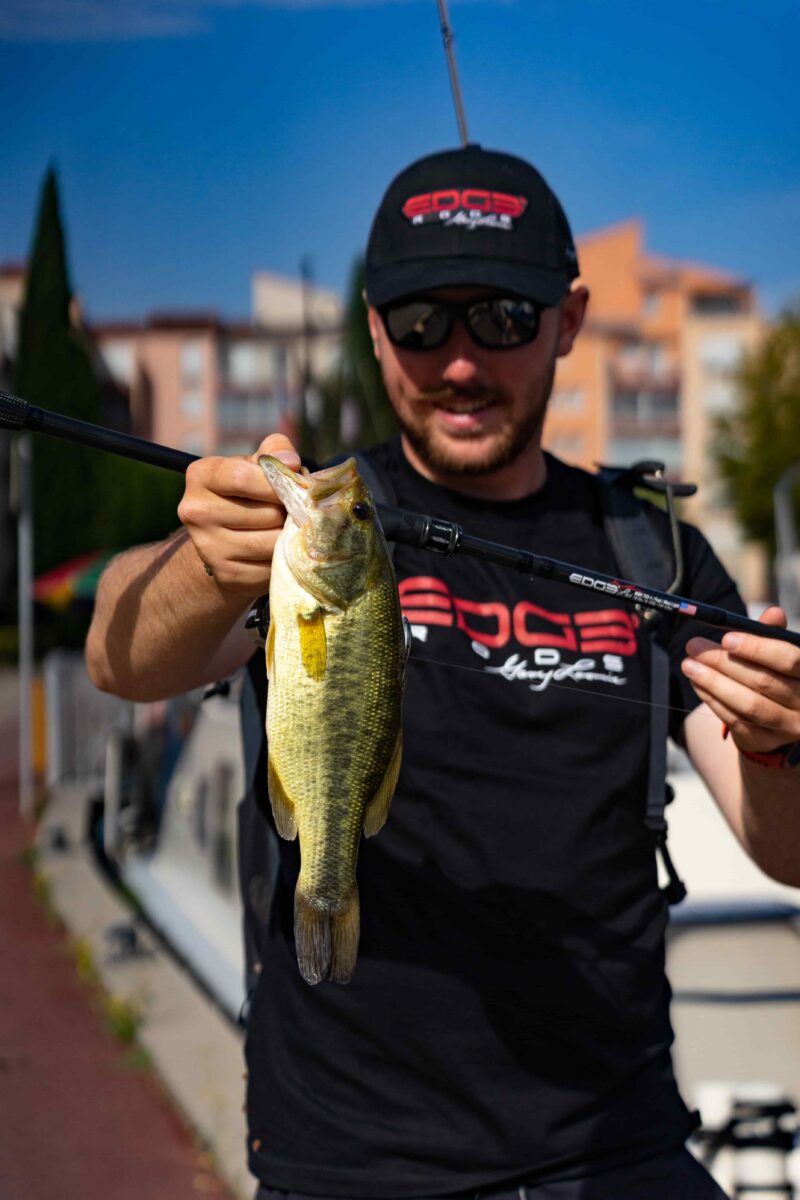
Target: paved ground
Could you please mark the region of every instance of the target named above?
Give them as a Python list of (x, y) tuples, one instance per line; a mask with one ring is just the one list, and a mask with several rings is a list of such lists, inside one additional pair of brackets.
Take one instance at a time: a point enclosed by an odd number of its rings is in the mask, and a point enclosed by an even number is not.
[(129, 1055), (105, 1028), (96, 995), (78, 979), (66, 936), (47, 917), (44, 907), (34, 894), (31, 869), (24, 860), (34, 831), (22, 823), (17, 812), (17, 726), (7, 709), (0, 717), (0, 944), (4, 948), (0, 983), (0, 1196), (6, 1200), (196, 1200), (200, 1195), (215, 1200), (229, 1200), (230, 1195), (149, 1072), (131, 1065)]

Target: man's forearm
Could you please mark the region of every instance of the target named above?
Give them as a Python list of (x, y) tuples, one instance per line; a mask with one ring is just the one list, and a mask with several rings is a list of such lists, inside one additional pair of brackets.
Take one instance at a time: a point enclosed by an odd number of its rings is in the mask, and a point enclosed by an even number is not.
[(742, 787), (741, 817), (744, 843), (754, 860), (771, 878), (793, 887), (800, 887), (800, 767), (788, 769), (771, 769), (742, 758), (740, 763)]
[(115, 558), (103, 574), (98, 588), (95, 611), (86, 646), (87, 666), (94, 685), (129, 699), (143, 701), (158, 699), (197, 687), (208, 679), (207, 666), (236, 622), (240, 620), (247, 603), (242, 596), (222, 591), (206, 573), (187, 532), (182, 529), (166, 541), (135, 548)]

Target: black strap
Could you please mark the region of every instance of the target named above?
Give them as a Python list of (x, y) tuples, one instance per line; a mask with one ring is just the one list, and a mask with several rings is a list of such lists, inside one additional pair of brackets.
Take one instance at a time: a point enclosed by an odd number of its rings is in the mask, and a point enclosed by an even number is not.
[[(632, 487), (638, 480), (635, 475), (627, 477), (614, 470), (601, 469), (598, 475), (603, 506), (604, 526), (621, 575), (629, 580), (649, 585), (660, 590), (667, 590), (673, 582), (675, 573), (673, 558), (648, 515), (651, 506), (634, 493)], [(659, 638), (662, 621), (657, 613), (642, 613), (642, 620), (649, 635), (650, 651), (649, 763), (645, 820), (670, 881), (662, 891), (670, 904), (676, 904), (686, 896), (686, 889), (676, 871), (667, 847), (667, 825), (664, 811), (673, 794), (667, 779), (667, 743), (669, 728), (670, 669), (669, 654)]]

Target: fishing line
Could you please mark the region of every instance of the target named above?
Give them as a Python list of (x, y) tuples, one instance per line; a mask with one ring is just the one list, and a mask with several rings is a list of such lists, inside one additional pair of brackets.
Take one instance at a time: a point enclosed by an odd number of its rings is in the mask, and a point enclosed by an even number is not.
[[(677, 706), (644, 700), (615, 693), (610, 693), (581, 686), (550, 681), (541, 692), (554, 688), (571, 692), (585, 694), (594, 698), (609, 698), (617, 701), (649, 707), (656, 707), (665, 709), (669, 711), (689, 715), (694, 711)], [(412, 652), (409, 661), (416, 663), (423, 663), (481, 674), (484, 678), (491, 673), (483, 669), (456, 663), (432, 659)]]

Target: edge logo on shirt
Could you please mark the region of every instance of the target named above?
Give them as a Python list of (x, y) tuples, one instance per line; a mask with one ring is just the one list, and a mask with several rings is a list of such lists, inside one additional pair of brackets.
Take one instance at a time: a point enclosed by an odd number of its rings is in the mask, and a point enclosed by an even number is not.
[(401, 212), (412, 225), (417, 226), (437, 222), (469, 228), (487, 227), (509, 231), (513, 230), (515, 221), (525, 212), (528, 204), (527, 198), (479, 188), (450, 188), (411, 196), (403, 204)]
[[(477, 602), (454, 596), (446, 583), (435, 576), (412, 576), (398, 583), (402, 611), (418, 641), (427, 642), (430, 628), (454, 629), (468, 637), (472, 651), (485, 662), (483, 670), (512, 682), (525, 682), (534, 691), (544, 691), (553, 681), (602, 681), (618, 687), (625, 685), (624, 660), (638, 654), (636, 631), (640, 623), (638, 616), (616, 607), (574, 612), (556, 612), (522, 599), (511, 608), (502, 601)], [(506, 651), (505, 659), (493, 664), (493, 651)]]

